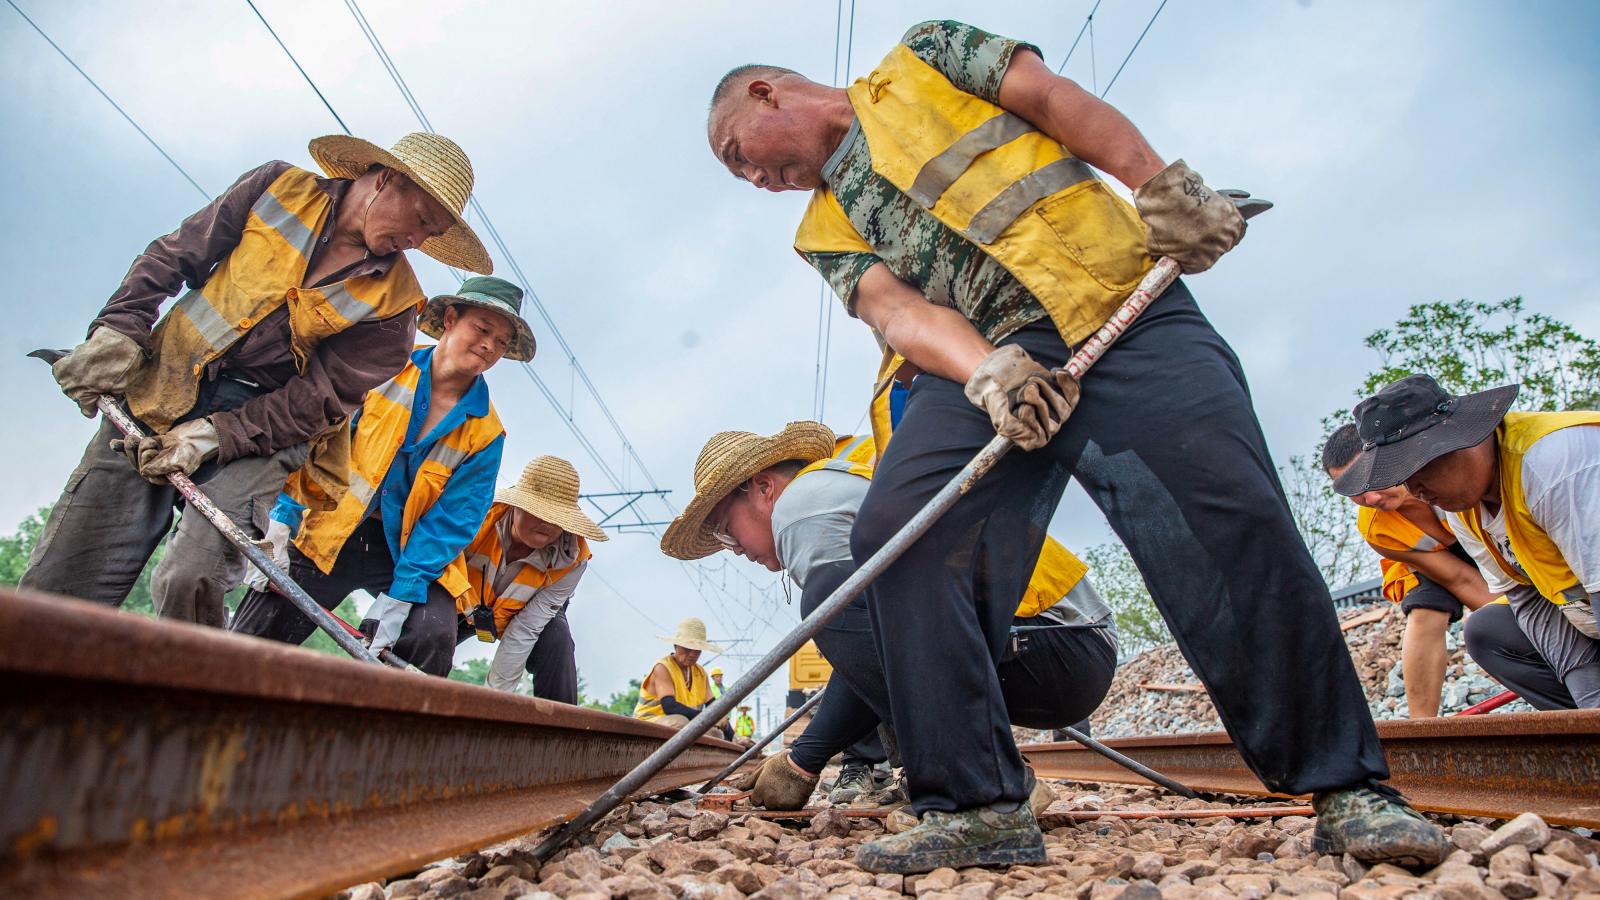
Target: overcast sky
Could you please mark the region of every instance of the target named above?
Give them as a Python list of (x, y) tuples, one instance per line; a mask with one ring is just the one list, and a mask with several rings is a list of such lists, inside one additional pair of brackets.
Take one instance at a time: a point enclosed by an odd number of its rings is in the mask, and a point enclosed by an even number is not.
[[(1600, 139), (1600, 6), (1588, 3), (1343, 3), (1277, 0), (1221, 4), (1174, 0), (1162, 12), (1109, 95), (1167, 160), (1182, 156), (1214, 186), (1242, 186), (1279, 203), (1215, 269), (1190, 282), (1203, 307), (1242, 358), (1277, 461), (1311, 450), (1322, 414), (1353, 401), (1353, 384), (1377, 362), (1360, 340), (1420, 301), (1524, 295), (1529, 306), (1600, 336), (1600, 292), (1593, 274), (1600, 192), (1592, 161)], [(770, 431), (813, 413), (820, 282), (788, 246), (806, 197), (762, 194), (728, 176), (708, 151), (703, 129), (707, 95), (724, 70), (748, 61), (784, 64), (827, 82), (835, 64), (835, 4), (406, 2), (363, 0), (362, 7), (435, 127), (469, 151), (482, 203), (649, 472), (680, 508), (690, 497), (692, 463), (704, 439), (719, 429)], [(55, 497), (92, 431), (26, 350), (76, 343), (137, 252), (205, 201), (10, 8), (0, 9), (0, 162), (10, 177), (0, 264), (9, 275), (11, 326), (0, 357), (10, 438), (0, 444), (0, 531)], [(17, 2), (211, 194), (270, 158), (310, 166), (306, 140), (339, 128), (244, 2)], [(603, 697), (643, 674), (668, 647), (655, 639), (684, 615), (699, 615), (740, 653), (762, 653), (797, 617), (767, 573), (741, 561), (690, 568), (664, 559), (649, 534), (623, 534), (601, 547), (570, 613), (588, 693)], [(418, 125), (345, 6), (335, 0), (257, 0), (261, 9), (354, 133), (385, 146)], [(1040, 45), (1050, 65), (1059, 65), (1094, 2), (861, 2), (856, 5), (848, 75), (862, 77), (912, 23), (951, 17)], [(508, 436), (503, 482), (541, 452), (572, 459), (588, 492), (617, 489), (523, 370), (506, 362), (488, 376)], [(649, 486), (530, 304), (541, 352), (533, 364), (621, 484)], [(840, 433), (857, 428), (877, 359), (866, 328), (833, 310), (825, 420)], [(1105, 0), (1064, 74), (1102, 89), (1156, 9), (1159, 0)], [(1053, 530), (1074, 549), (1110, 540), (1103, 517), (1071, 488)], [(424, 287), (435, 294), (455, 286), (449, 271), (413, 253)], [(731, 677), (750, 661), (723, 658)], [(782, 703), (774, 681), (762, 703)], [(484, 648), (469, 641), (457, 661)]]

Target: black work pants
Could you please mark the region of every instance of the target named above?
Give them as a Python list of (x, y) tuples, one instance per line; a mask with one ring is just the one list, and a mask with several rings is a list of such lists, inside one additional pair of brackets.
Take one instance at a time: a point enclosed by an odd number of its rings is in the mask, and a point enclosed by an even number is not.
[[(523, 669), (532, 676), (532, 696), (572, 705), (578, 702), (578, 673), (575, 658), (575, 644), (567, 614), (568, 603), (564, 605), (543, 627), (523, 664)], [(458, 642), (476, 634), (469, 620), (462, 618)]]
[(1534, 646), (1518, 624), (1513, 609), (1506, 603), (1491, 603), (1469, 614), (1463, 627), (1465, 644), (1471, 658), (1495, 679), (1539, 710), (1576, 709), (1577, 705), (1565, 684)]
[[(893, 722), (916, 811), (964, 809), (1028, 796), (997, 668), (1014, 612), (1068, 479), (1076, 477), (1127, 546), (1186, 659), (1207, 688), (1244, 761), (1270, 789), (1291, 794), (1333, 789), (1388, 777), (1383, 753), (1322, 577), (1298, 534), (1256, 418), (1239, 362), (1180, 282), (1159, 298), (1084, 377), (1079, 407), (1051, 443), (1035, 452), (1011, 451), (865, 592), (890, 700)], [(994, 436), (987, 415), (968, 401), (960, 384), (923, 374), (909, 390), (904, 415), (863, 503), (852, 534), (852, 554), (858, 566), (880, 548)], [(1064, 365), (1070, 350), (1048, 322), (1040, 321), (1005, 339), (1049, 367)]]
[[(363, 588), (375, 596), (388, 589), (392, 581), (394, 565), (379, 517), (370, 517), (363, 521), (344, 543), (330, 573), (326, 574), (291, 545), (289, 574), (320, 606), (332, 611), (353, 591)], [(458, 618), (454, 599), (436, 582), (430, 583), (426, 603), (413, 604), (393, 653), (429, 675), (447, 676), (452, 666)], [(232, 631), (287, 643), (302, 644), (316, 629), (316, 625), (283, 596), (269, 590), (248, 592), (233, 620)], [(363, 631), (372, 631), (363, 622)]]

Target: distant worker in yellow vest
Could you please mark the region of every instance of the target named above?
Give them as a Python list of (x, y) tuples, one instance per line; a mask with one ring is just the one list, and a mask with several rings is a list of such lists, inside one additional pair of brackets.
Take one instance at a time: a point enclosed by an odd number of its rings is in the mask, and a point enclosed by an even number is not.
[[(1067, 481), (1075, 477), (1124, 541), (1193, 670), (1204, 683), (1247, 765), (1275, 792), (1315, 795), (1318, 849), (1371, 861), (1436, 866), (1452, 848), (1444, 834), (1380, 784), (1388, 775), (1384, 754), (1319, 571), (1295, 528), (1235, 354), (1211, 326), (1181, 279), (1154, 302), (1078, 383), (1064, 369), (1072, 351), (1109, 319), (1160, 257), (1171, 257), (1187, 275), (1205, 271), (1245, 235), (1245, 221), (1236, 206), (1181, 160), (1167, 163), (1120, 112), (1046, 66), (1039, 48), (956, 21), (914, 25), (867, 76), (840, 90), (774, 65), (741, 66), (726, 74), (713, 93), (707, 133), (713, 154), (736, 177), (764, 190), (812, 192), (792, 246), (917, 376), (893, 443), (878, 466), (851, 533), (852, 558), (863, 564), (1000, 432), (1018, 444), (867, 590), (918, 830), (865, 843), (855, 860), (868, 871), (911, 873), (943, 866), (1043, 863), (1044, 838), (1027, 811), (1027, 773), (1009, 732), (1005, 698), (986, 653), (1005, 644), (1015, 611), (978, 598), (1021, 596)], [(916, 702), (925, 692), (963, 700), (961, 714)], [(1101, 181), (1096, 167), (1133, 189), (1131, 206)], [(976, 554), (993, 558), (1000, 567), (964, 564)]]
[(1467, 618), (1466, 639), (1474, 658), (1520, 695), (1558, 697), (1565, 690), (1568, 706), (1600, 708), (1600, 631), (1595, 628), (1594, 607), (1600, 600), (1600, 412), (1509, 412), (1520, 386), (1510, 385), (1461, 396), (1451, 395), (1427, 375), (1412, 375), (1392, 383), (1354, 408), (1363, 450), (1335, 483), (1337, 491), (1348, 496), (1401, 484), (1417, 498), (1447, 512), (1450, 529), (1476, 559), (1491, 592), (1505, 595), (1518, 626), (1538, 652), (1511, 673), (1495, 672), (1484, 660), (1482, 628), (1494, 626), (1493, 604)]
[(590, 541), (607, 541), (607, 534), (578, 507), (580, 483), (576, 470), (566, 459), (542, 455), (527, 464), (517, 484), (501, 490), (476, 536), (447, 574), (464, 578), (469, 588), (457, 596), (457, 608), (462, 615), (462, 639), (475, 632), (480, 640), (499, 642), (485, 682), (490, 689), (514, 691), (525, 669), (533, 678), (533, 696), (569, 704), (578, 703), (578, 677), (573, 636), (567, 616), (568, 606), (591, 560)]
[[(1402, 671), (1409, 718), (1425, 718), (1439, 715), (1442, 688), (1449, 656), (1445, 637), (1451, 624), (1461, 619), (1464, 610), (1477, 610), (1495, 600), (1469, 551), (1453, 536), (1440, 511), (1410, 495), (1402, 484), (1362, 493), (1349, 498), (1358, 506), (1358, 530), (1380, 559), (1383, 597), (1399, 605), (1406, 622), (1402, 642)], [(1354, 423), (1336, 429), (1324, 444), (1320, 458), (1326, 473), (1336, 480), (1351, 464), (1363, 446)]]
[(720, 699), (723, 691), (723, 670), (719, 667), (714, 667), (710, 670), (712, 697), (714, 699)]
[[(713, 436), (702, 449), (694, 468), (695, 496), (662, 536), (663, 551), (678, 559), (699, 559), (725, 549), (788, 575), (802, 589), (801, 616), (808, 616), (856, 570), (850, 551), (850, 531), (871, 484), (876, 449), (872, 437), (838, 437), (818, 422), (793, 422), (775, 436), (726, 431)], [(1028, 587), (1006, 605), (1014, 625), (1002, 645), (983, 655), (1000, 686), (1011, 724), (1044, 730), (1074, 725), (1090, 715), (1109, 689), (1116, 663), (1116, 636), (1111, 612), (1086, 579), (1086, 566), (1056, 542), (1048, 540)], [(874, 645), (875, 619), (859, 597), (816, 635), (817, 646), (835, 670), (822, 701), (793, 747), (766, 760), (755, 779), (753, 802), (771, 809), (798, 809), (806, 804), (827, 762), (889, 720), (889, 693)], [(828, 799), (845, 804), (874, 789), (871, 766), (846, 752), (843, 773)], [(950, 697), (933, 691), (918, 693), (921, 704), (959, 714)], [(1047, 807), (1049, 790), (1030, 777), (1030, 800)], [(982, 554), (967, 563), (980, 568), (1008, 561)], [(953, 769), (977, 762), (950, 757), (945, 764)]]
[[(459, 146), (436, 134), (407, 134), (389, 152), (361, 139), (339, 135), (312, 140), (309, 151), (327, 177), (279, 161), (248, 171), (212, 202), (146, 248), (90, 326), (88, 339), (53, 367), (60, 388), (92, 418), (99, 396), (119, 397), (154, 437), (125, 443), (125, 455), (111, 448), (123, 436), (111, 422), (102, 422), (53, 510), (20, 584), (119, 607), (171, 525), (177, 495), (164, 476), (187, 472), (221, 510), (247, 531), (261, 534), (284, 478), (302, 466), (312, 445), (324, 446), (321, 465), (310, 475), (331, 500), (346, 491), (348, 436), (345, 420), (369, 392), (405, 367), (423, 294), (403, 252), (415, 248), (450, 266), (487, 273), (493, 270), (488, 254), (461, 215), (474, 182), (471, 165)], [(161, 616), (225, 628), (224, 594), (246, 577), (245, 559), (203, 516), (183, 515), (150, 584), (156, 609)], [(162, 315), (161, 305), (186, 285), (191, 289)]]
[(733, 727), (735, 738), (742, 741), (751, 741), (754, 735), (755, 727), (754, 719), (749, 713), (750, 707), (746, 705), (738, 706), (738, 714), (735, 718)]
[[(723, 648), (708, 641), (705, 623), (695, 616), (680, 621), (674, 636), (658, 638), (673, 644), (672, 652), (657, 662), (641, 683), (640, 694), (634, 714), (637, 718), (677, 728), (685, 726), (713, 700), (709, 676), (698, 660), (702, 652), (722, 653)], [(725, 721), (722, 726), (725, 736), (731, 736), (731, 727)]]
[[(479, 530), (492, 502), (504, 444), (504, 430), (492, 404), (484, 373), (502, 358), (531, 360), (535, 349), (531, 330), (520, 315), (521, 289), (500, 279), (484, 275), (466, 280), (456, 292), (430, 299), (420, 325), (440, 343), (417, 349), (401, 373), (372, 391), (353, 418), (348, 487), (332, 506), (310, 476), (311, 464), (290, 476), (271, 513), (272, 553), (314, 600), (331, 611), (356, 589), (376, 595), (361, 624), (375, 652), (389, 648), (424, 672), (442, 676), (450, 672), (457, 635), (457, 598), (469, 589), (464, 570), (451, 566)], [(298, 644), (315, 630), (311, 621), (280, 595), (259, 585), (239, 606), (233, 631)]]

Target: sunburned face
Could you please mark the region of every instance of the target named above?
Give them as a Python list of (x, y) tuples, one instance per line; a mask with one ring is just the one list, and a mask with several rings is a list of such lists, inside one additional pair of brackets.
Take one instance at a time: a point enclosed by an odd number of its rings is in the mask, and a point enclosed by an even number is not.
[(725, 99), (713, 117), (709, 135), (711, 149), (734, 176), (759, 188), (771, 191), (814, 190), (822, 184), (822, 168), (835, 148), (827, 145), (827, 128), (815, 107), (801, 102), (796, 95), (778, 92), (770, 82), (757, 80), (750, 83), (747, 94)]
[(513, 509), (514, 516), (511, 529), (514, 538), (531, 549), (538, 550), (550, 546), (564, 533), (561, 527), (537, 517), (521, 509)]
[(436, 360), (444, 362), (450, 370), (479, 375), (486, 371), (502, 358), (510, 347), (516, 336), (515, 328), (506, 317), (486, 309), (469, 305), (457, 305), (446, 309), (443, 321), (443, 332), (435, 352)]
[[(1362, 493), (1349, 497), (1353, 502), (1360, 506), (1386, 511), (1395, 511), (1411, 497), (1404, 484)], [(1327, 473), (1331, 479), (1337, 480), (1351, 465), (1348, 464), (1328, 469)]]
[(375, 194), (367, 208), (362, 228), (363, 243), (375, 255), (381, 256), (418, 247), (429, 238), (442, 235), (454, 225), (454, 218), (448, 210), (423, 189), (395, 170), (385, 170), (379, 173)]
[(683, 647), (678, 645), (674, 645), (672, 654), (675, 661), (679, 665), (684, 668), (690, 667), (701, 657), (701, 650)]
[(1447, 511), (1462, 512), (1471, 509), (1487, 498), (1495, 484), (1496, 445), (1492, 436), (1474, 446), (1443, 455), (1433, 460), (1405, 481), (1405, 485), (1410, 492), (1425, 502)]
[(755, 477), (741, 485), (714, 507), (706, 519), (711, 531), (732, 552), (762, 565), (770, 571), (780, 571), (782, 567), (776, 555), (772, 526), (772, 507), (780, 490), (771, 478), (763, 474)]

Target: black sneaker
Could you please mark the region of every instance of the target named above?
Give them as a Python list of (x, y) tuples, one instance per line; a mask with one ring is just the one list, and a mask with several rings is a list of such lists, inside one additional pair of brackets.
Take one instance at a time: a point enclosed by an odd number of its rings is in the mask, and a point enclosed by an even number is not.
[(1386, 785), (1376, 783), (1314, 794), (1313, 803), (1317, 816), (1313, 840), (1314, 849), (1321, 854), (1348, 854), (1368, 864), (1389, 863), (1413, 869), (1429, 868), (1440, 864), (1452, 851), (1452, 844), (1441, 828), (1410, 807), (1396, 791)]
[(835, 806), (848, 804), (873, 791), (875, 787), (872, 766), (863, 763), (853, 762), (844, 764), (840, 775), (828, 794), (828, 801)]
[(925, 813), (916, 827), (901, 833), (888, 835), (859, 846), (855, 858), (856, 865), (867, 871), (877, 873), (910, 874), (926, 872), (942, 867), (997, 866), (1042, 864), (1048, 861), (1041, 832), (1027, 803), (1020, 803), (1015, 810), (1004, 812), (984, 807), (951, 813), (935, 811)]

